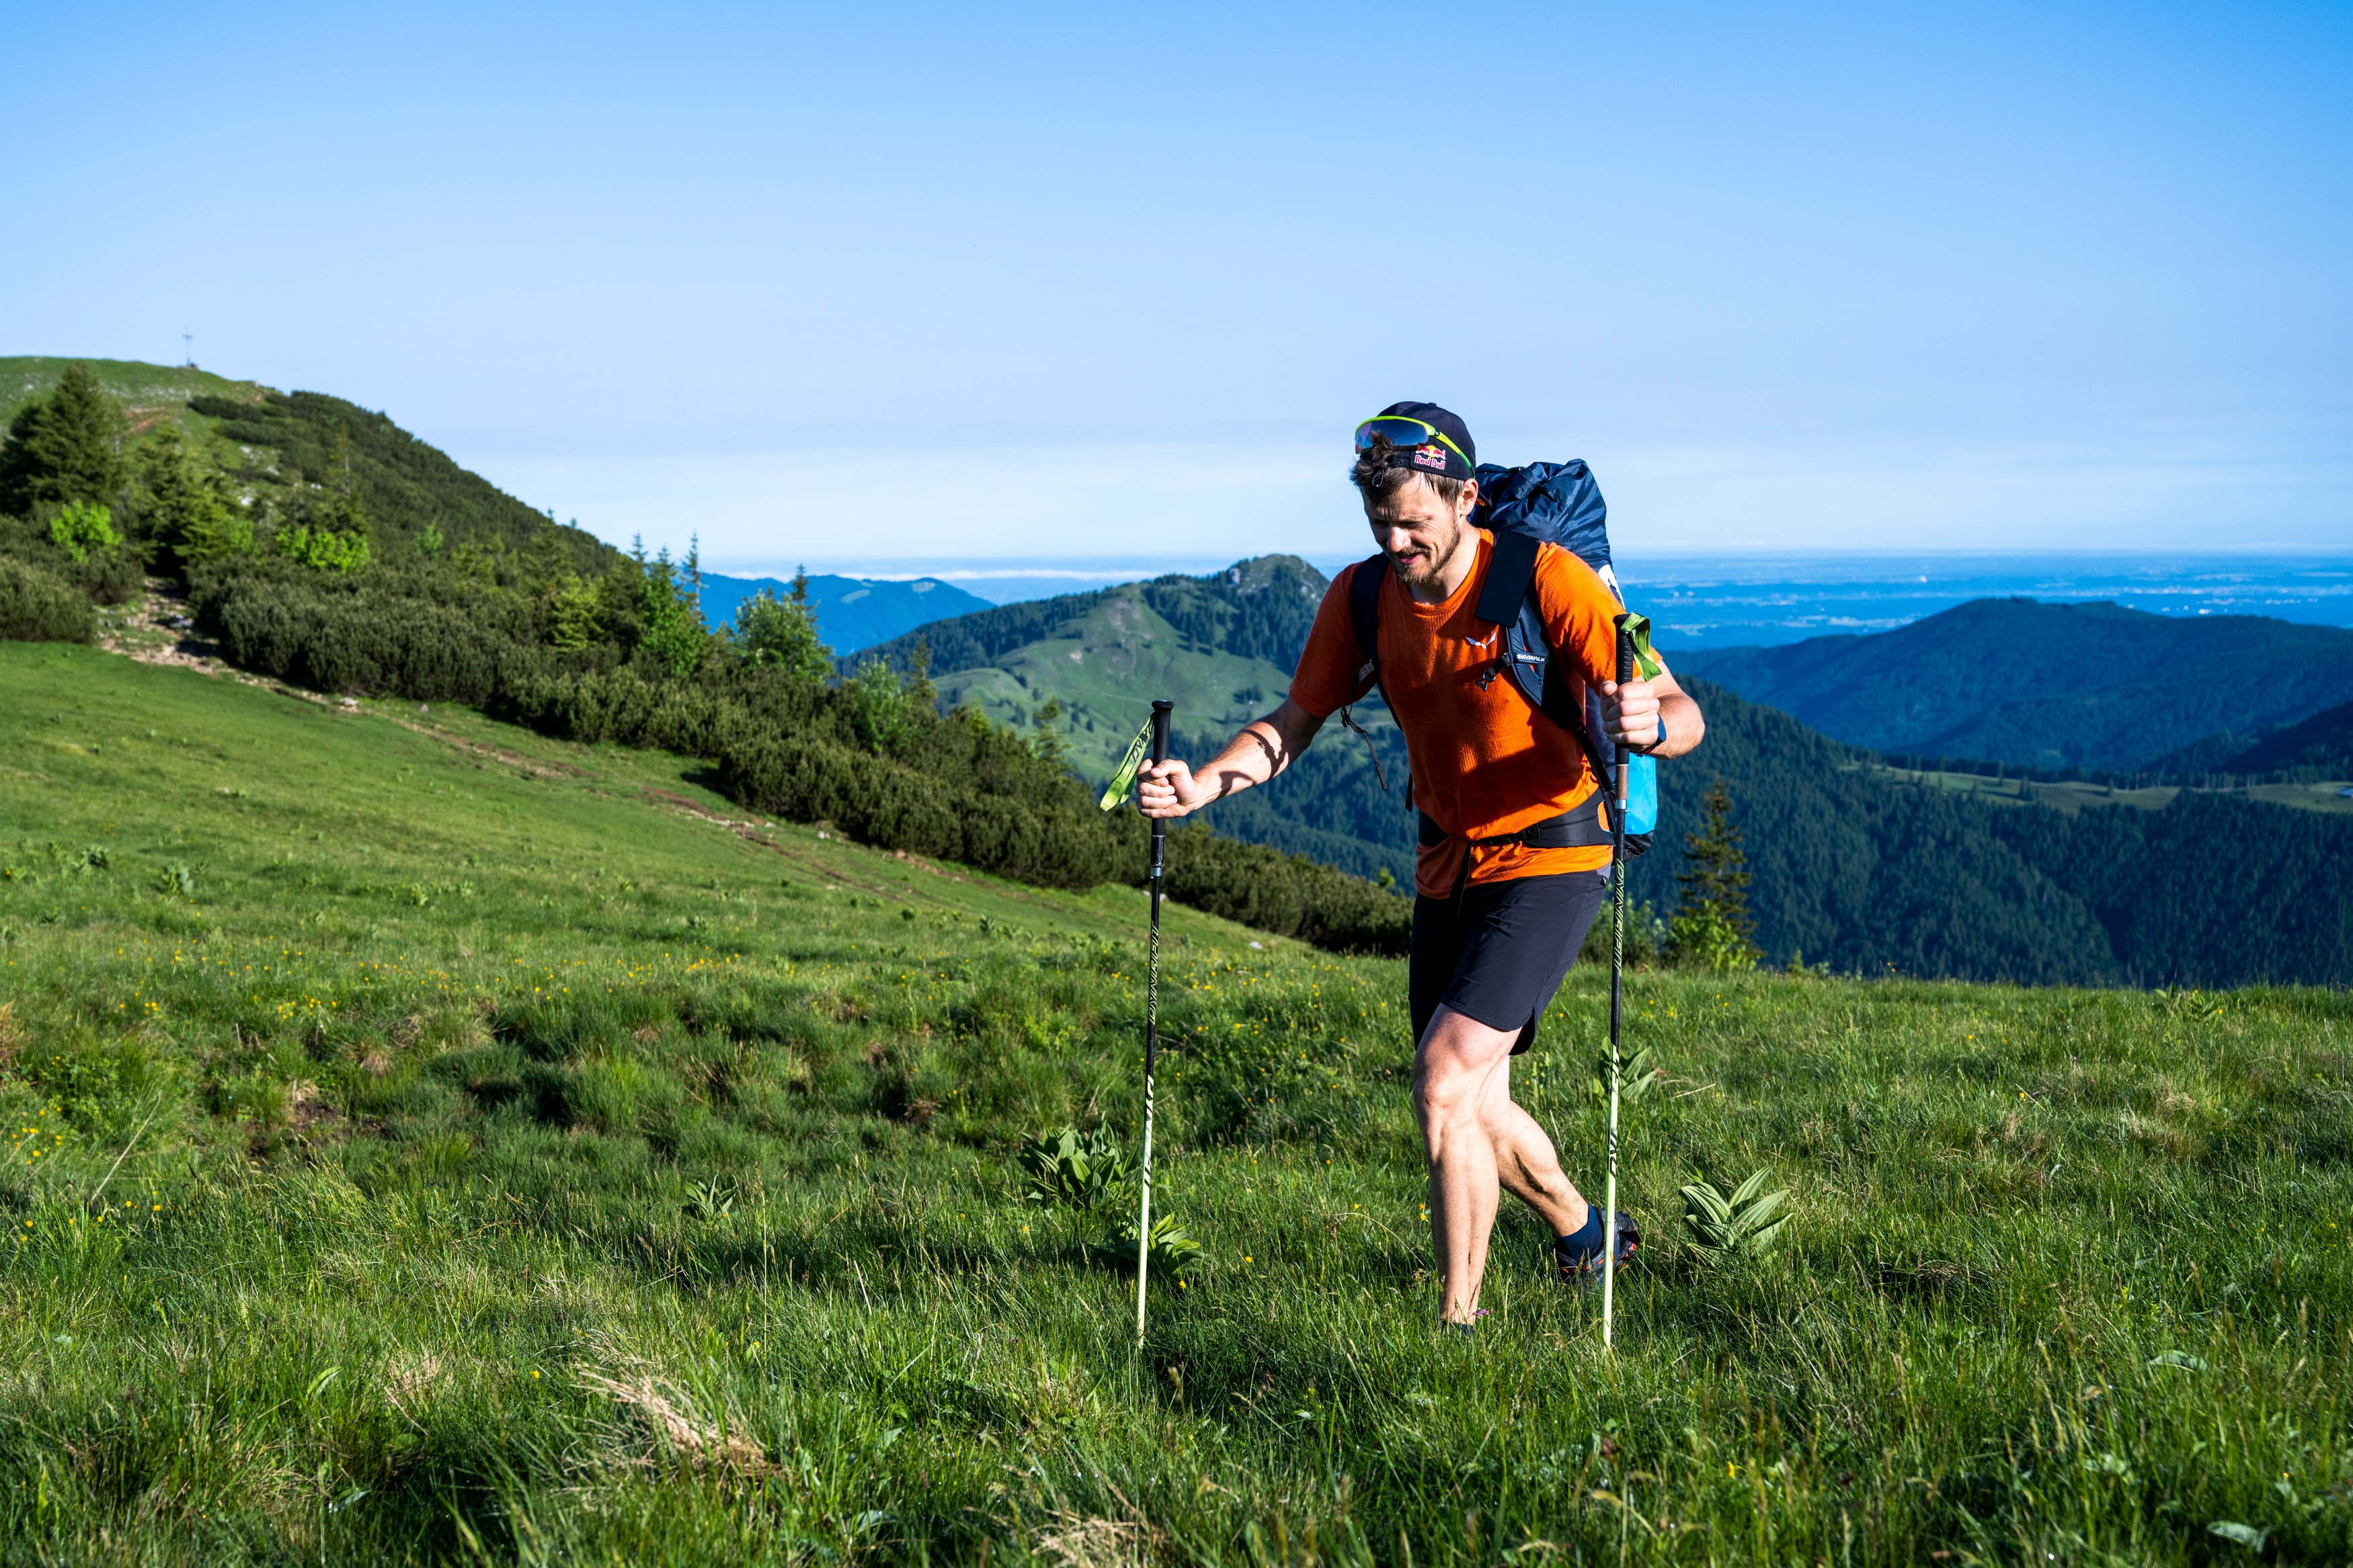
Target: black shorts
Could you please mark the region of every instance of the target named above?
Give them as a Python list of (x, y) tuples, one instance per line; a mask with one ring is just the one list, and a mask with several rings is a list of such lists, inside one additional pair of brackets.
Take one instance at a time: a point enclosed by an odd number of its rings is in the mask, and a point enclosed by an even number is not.
[(1520, 1031), (1512, 1054), (1526, 1052), (1535, 1037), (1537, 1022), (1565, 978), (1609, 890), (1606, 872), (1584, 871), (1471, 884), (1458, 899), (1417, 898), (1409, 957), (1409, 999), (1417, 1047), (1440, 1004), (1492, 1028)]

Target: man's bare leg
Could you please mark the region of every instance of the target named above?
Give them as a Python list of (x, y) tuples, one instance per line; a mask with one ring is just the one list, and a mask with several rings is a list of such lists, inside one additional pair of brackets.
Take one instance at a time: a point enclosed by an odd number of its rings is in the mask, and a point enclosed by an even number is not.
[(1506, 1185), (1553, 1225), (1556, 1236), (1574, 1231), (1585, 1223), (1587, 1205), (1560, 1170), (1551, 1142), (1538, 1124), (1509, 1099), (1508, 1058), (1517, 1032), (1495, 1030), (1440, 1005), (1417, 1050), (1414, 1096), (1430, 1165), (1430, 1204), (1433, 1247), (1444, 1288), (1443, 1319), (1467, 1324), (1474, 1314), (1501, 1185)]
[(1589, 1205), (1561, 1170), (1554, 1145), (1541, 1124), (1510, 1098), (1508, 1053), (1490, 1078), (1481, 1113), (1494, 1153), (1500, 1184), (1546, 1220), (1556, 1237), (1572, 1234), (1587, 1225)]

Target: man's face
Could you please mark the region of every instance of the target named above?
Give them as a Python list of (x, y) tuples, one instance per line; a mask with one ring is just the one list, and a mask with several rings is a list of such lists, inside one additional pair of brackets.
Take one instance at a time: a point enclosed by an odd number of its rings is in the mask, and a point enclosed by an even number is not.
[(1450, 506), (1421, 475), (1415, 475), (1412, 481), (1381, 499), (1366, 500), (1366, 511), (1373, 535), (1402, 583), (1410, 590), (1437, 585), (1449, 564), (1466, 542), (1477, 537), (1468, 520), (1476, 501), (1476, 483), (1465, 483), (1456, 501)]

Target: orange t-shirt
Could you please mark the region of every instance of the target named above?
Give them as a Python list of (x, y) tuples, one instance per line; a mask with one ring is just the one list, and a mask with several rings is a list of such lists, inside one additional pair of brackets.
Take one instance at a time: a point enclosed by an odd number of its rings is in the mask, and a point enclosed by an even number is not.
[[(1406, 737), (1412, 770), (1414, 805), (1447, 832), (1444, 842), (1419, 851), (1416, 881), (1420, 894), (1443, 898), (1454, 889), (1468, 839), (1514, 833), (1562, 814), (1588, 798), (1598, 785), (1577, 739), (1534, 708), (1499, 665), (1504, 630), (1473, 613), (1493, 554), (1492, 535), (1482, 530), (1477, 564), (1442, 605), (1419, 603), (1385, 567), (1378, 615), (1378, 664), (1382, 687)], [(1592, 685), (1614, 676), (1616, 600), (1596, 574), (1570, 552), (1547, 542), (1539, 549), (1534, 578), (1540, 613), (1566, 679)], [(1360, 563), (1341, 573), (1323, 599), (1289, 692), (1294, 702), (1323, 718), (1355, 699), (1356, 674), (1364, 662), (1351, 621), (1348, 586)], [(1471, 881), (1484, 882), (1605, 868), (1611, 853), (1606, 846), (1537, 849), (1509, 844), (1472, 848)], [(1498, 673), (1482, 686), (1479, 678), (1492, 668)]]

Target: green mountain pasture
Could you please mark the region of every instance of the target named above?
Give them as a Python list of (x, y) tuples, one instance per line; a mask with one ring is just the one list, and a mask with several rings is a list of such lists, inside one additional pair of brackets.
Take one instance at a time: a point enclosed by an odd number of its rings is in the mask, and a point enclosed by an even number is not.
[(1270, 555), (1235, 563), (1226, 571), (1199, 577), (1173, 574), (1152, 581), (1011, 605), (942, 620), (842, 660), (846, 672), (873, 658), (911, 670), (919, 643), (944, 701), (969, 701), (998, 721), (1027, 728), (1050, 696), (1066, 710), (1072, 764), (1085, 777), (1106, 780), (1156, 697), (1173, 700), (1177, 729), (1226, 731), (1261, 715), (1281, 701), (1327, 583), (1318, 571), (1295, 556)]

